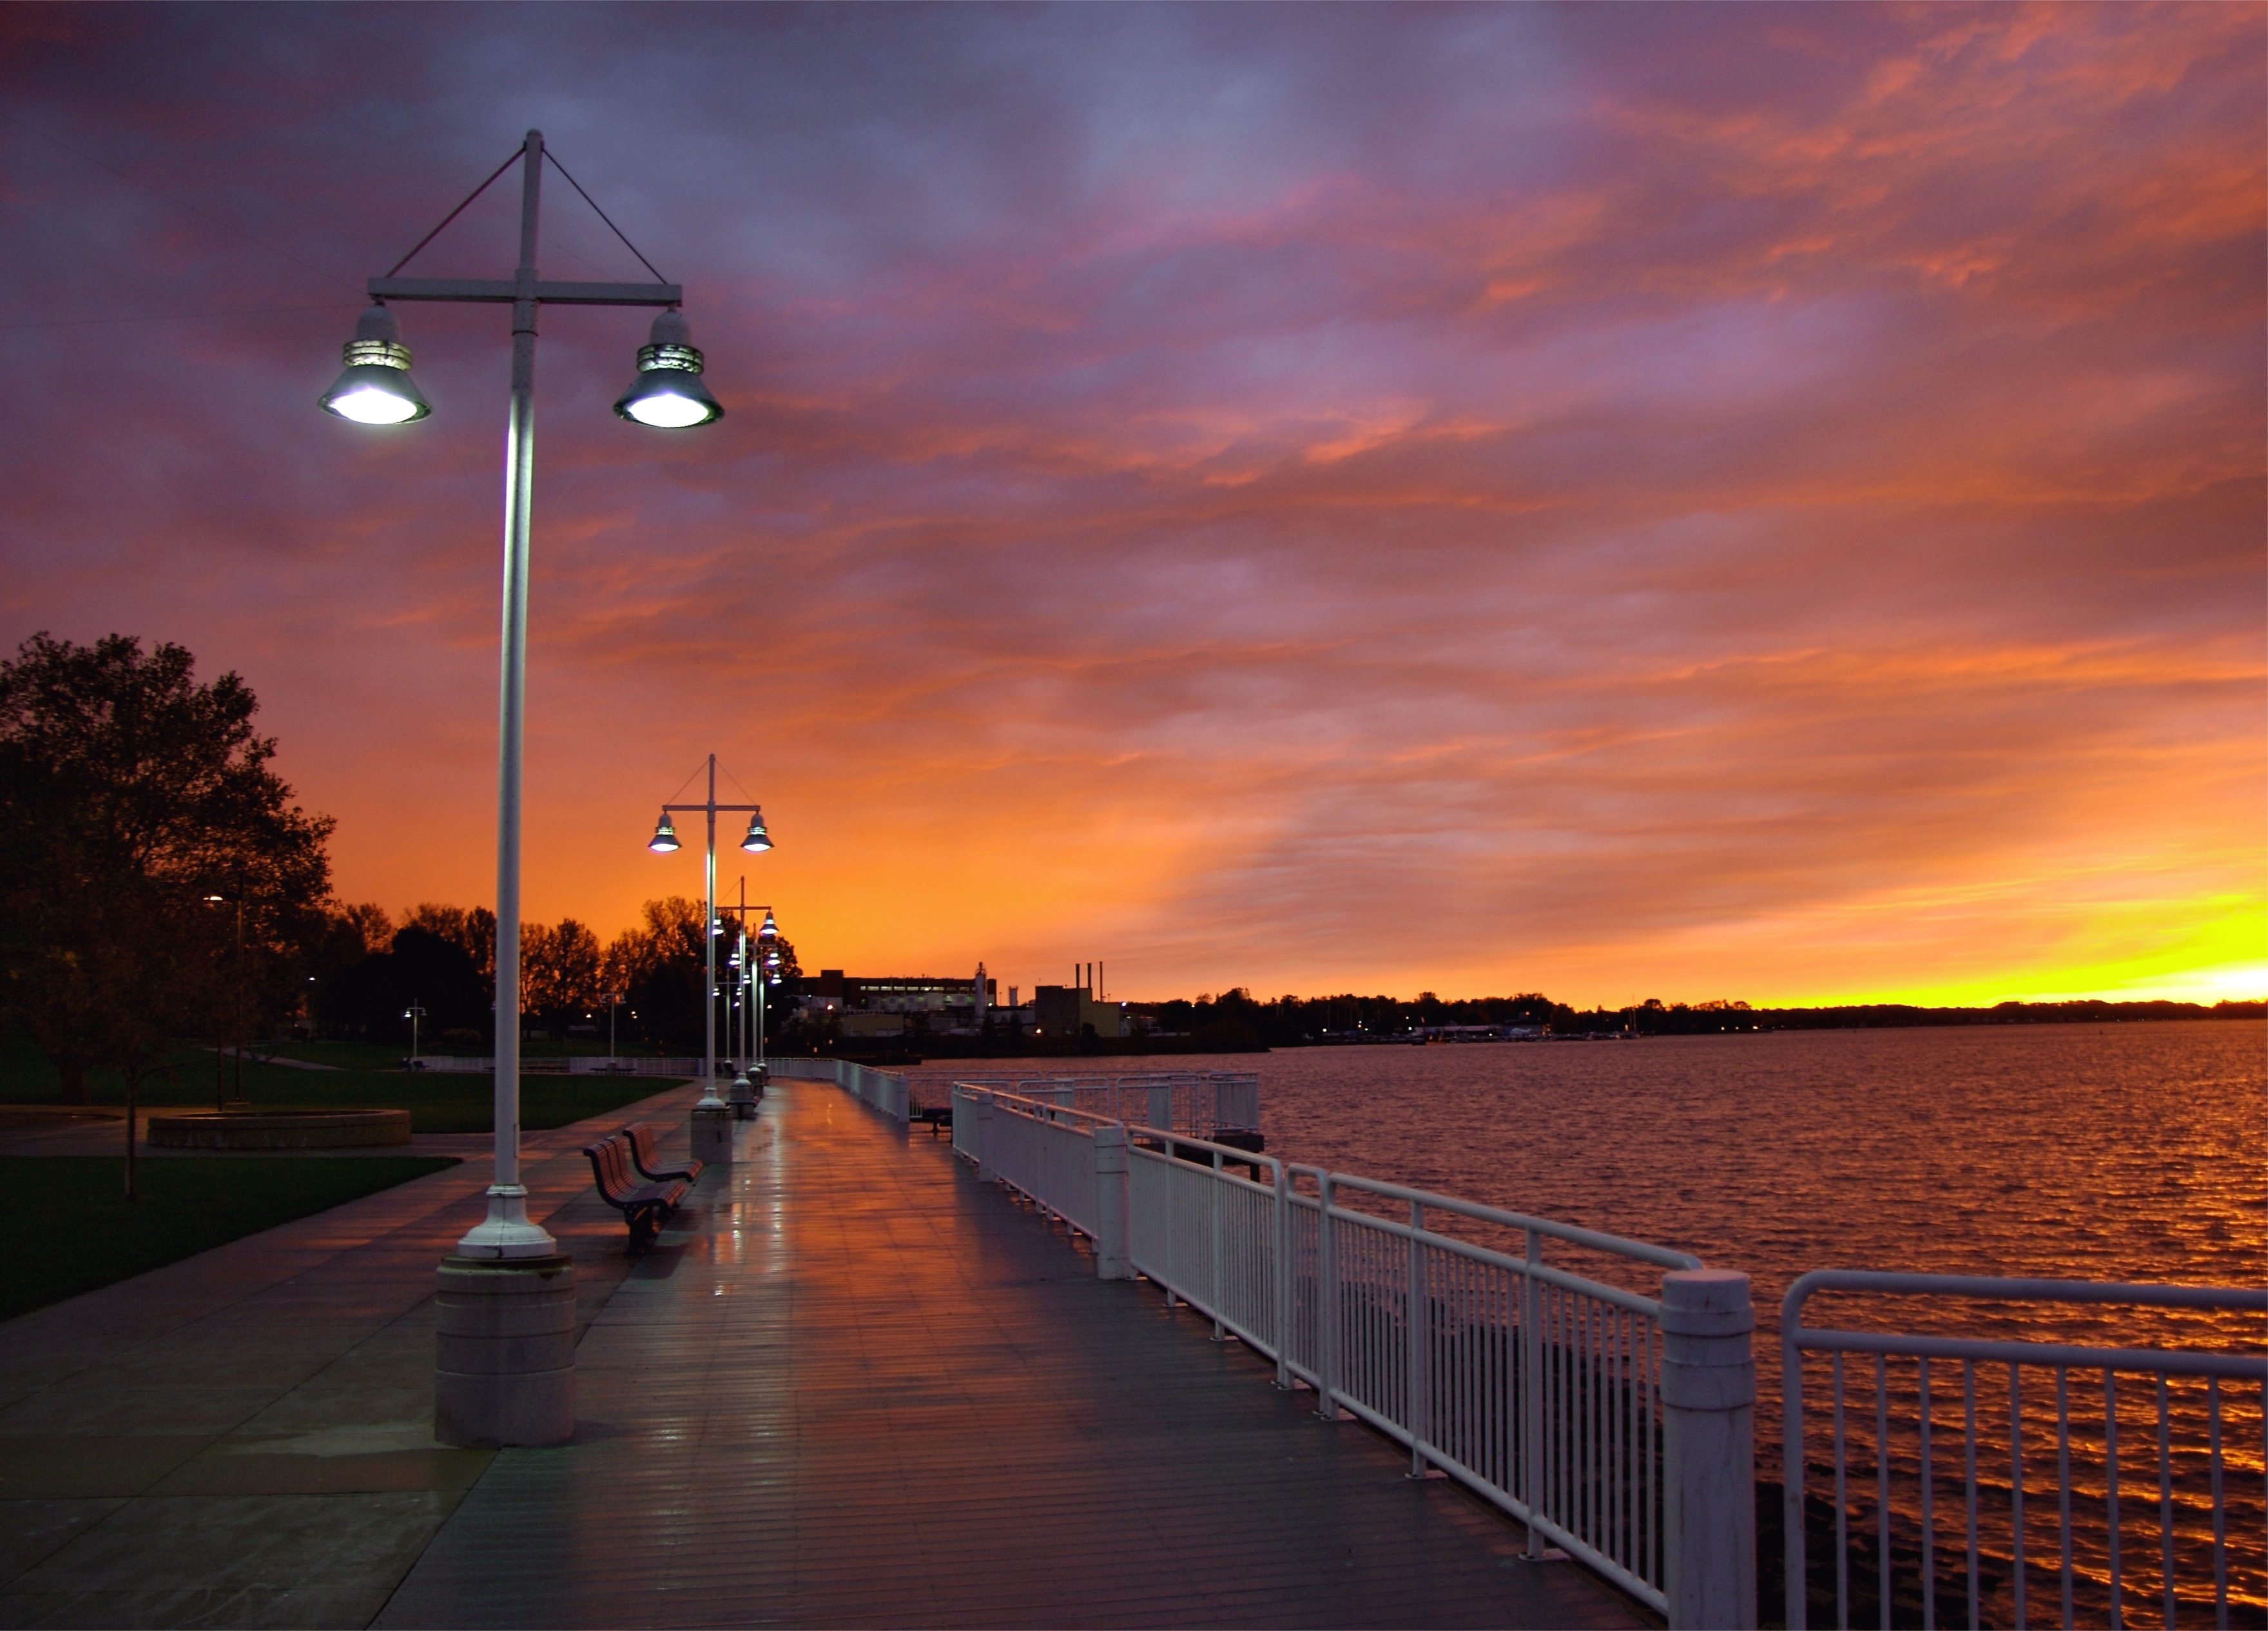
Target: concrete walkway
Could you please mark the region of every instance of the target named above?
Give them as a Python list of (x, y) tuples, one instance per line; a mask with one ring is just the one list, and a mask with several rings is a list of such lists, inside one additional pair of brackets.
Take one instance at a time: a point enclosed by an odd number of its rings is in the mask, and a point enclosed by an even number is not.
[[(586, 1325), (578, 1351), (578, 1437), (569, 1447), (493, 1454), (439, 1449), (430, 1430), (432, 1265), (478, 1213), (482, 1169), (460, 1168), (0, 1326), (0, 1620), (9, 1624), (577, 1625), (1642, 1625), (1635, 1608), (1572, 1564), (1521, 1561), (1521, 1531), (1442, 1480), (1408, 1480), (1406, 1456), (1358, 1425), (1318, 1422), (1308, 1393), (1277, 1393), (1269, 1367), (1144, 1284), (1097, 1282), (1086, 1253), (918, 1132), (909, 1140), (829, 1084), (778, 1082), (730, 1171), (709, 1173), (658, 1250), (625, 1272), (620, 1222), (591, 1197), (582, 1128), (528, 1136), (530, 1183), (577, 1261)], [(688, 1088), (637, 1109), (681, 1133)]]

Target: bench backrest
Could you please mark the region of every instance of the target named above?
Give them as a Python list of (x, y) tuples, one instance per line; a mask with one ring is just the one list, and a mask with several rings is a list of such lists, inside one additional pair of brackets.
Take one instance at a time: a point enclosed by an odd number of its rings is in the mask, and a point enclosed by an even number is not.
[(621, 1135), (629, 1140), (634, 1150), (637, 1165), (647, 1173), (658, 1173), (659, 1170), (656, 1144), (652, 1129), (643, 1123), (624, 1127)]
[(631, 1172), (628, 1144), (618, 1134), (584, 1149), (584, 1153), (590, 1158), (599, 1190), (610, 1203), (621, 1206), (641, 1185), (641, 1180)]

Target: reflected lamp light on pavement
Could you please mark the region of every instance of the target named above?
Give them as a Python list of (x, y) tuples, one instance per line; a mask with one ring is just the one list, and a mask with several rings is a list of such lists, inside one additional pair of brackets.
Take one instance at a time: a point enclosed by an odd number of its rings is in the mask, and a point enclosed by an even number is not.
[(318, 400), (325, 412), (364, 425), (389, 425), (416, 422), (429, 415), (431, 410), (410, 376), (411, 352), (401, 341), (398, 321), (385, 305), (373, 304), (357, 321), (356, 336), (342, 348), (342, 373)]
[(762, 853), (772, 849), (773, 845), (759, 809), (752, 816), (747, 831), (740, 846), (745, 850), (753, 853)]
[(619, 415), (652, 428), (674, 429), (693, 428), (721, 419), (725, 411), (703, 383), (703, 355), (690, 344), (689, 325), (674, 308), (656, 317), (651, 333), (651, 342), (637, 352), (637, 378), (614, 406)]
[(653, 835), (649, 843), (649, 849), (658, 854), (666, 854), (677, 850), (681, 846), (669, 814), (665, 812), (659, 818)]

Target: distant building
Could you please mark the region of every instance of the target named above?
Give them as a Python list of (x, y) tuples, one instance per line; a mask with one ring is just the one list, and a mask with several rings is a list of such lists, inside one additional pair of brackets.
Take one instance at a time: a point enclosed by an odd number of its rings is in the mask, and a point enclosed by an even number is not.
[(998, 1004), (997, 982), (985, 975), (981, 963), (974, 980), (925, 976), (852, 977), (841, 969), (822, 969), (815, 980), (806, 980), (806, 1012), (834, 1018), (843, 1037), (895, 1036), (907, 1032), (948, 1032), (979, 1030), (988, 1012)]
[(1035, 988), (1033, 1008), (1035, 1033), (1041, 1036), (1077, 1039), (1085, 1033), (1085, 1027), (1092, 1026), (1098, 1039), (1116, 1039), (1130, 1034), (1127, 1003), (1097, 1002), (1087, 987), (1041, 985)]

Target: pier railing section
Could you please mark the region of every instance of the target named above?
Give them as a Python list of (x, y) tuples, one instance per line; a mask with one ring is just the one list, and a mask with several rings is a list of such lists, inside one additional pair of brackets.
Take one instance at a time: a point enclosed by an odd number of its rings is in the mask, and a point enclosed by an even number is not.
[(873, 1110), (904, 1127), (909, 1120), (909, 1096), (906, 1077), (902, 1074), (882, 1071), (850, 1061), (814, 1058), (774, 1058), (766, 1062), (772, 1076), (793, 1079), (831, 1081)]
[[(1327, 1172), (1043, 1096), (963, 1083), (953, 1086), (954, 1151), (1091, 1240), (1101, 1278), (1145, 1276), (1275, 1363), (1278, 1386), (1310, 1385), (1324, 1417), (1356, 1416), (1410, 1450), (1413, 1476), (1437, 1467), (1528, 1525), (1532, 1555), (1556, 1545), (1683, 1627), (1755, 1624), (1752, 1317), (1746, 1275), (1708, 1270), (1686, 1253), (1347, 1174)], [(1584, 1276), (1545, 1259), (1556, 1245), (1574, 1246), (1641, 1271), (1662, 1270), (1658, 1297)], [(1435, 1227), (1449, 1218), (1499, 1231), (1521, 1249), (1497, 1250)]]
[(1049, 1102), (1109, 1120), (1147, 1125), (1203, 1138), (1230, 1132), (1256, 1132), (1260, 1127), (1258, 1073), (1180, 1071), (1128, 1074), (1024, 1074), (1013, 1076), (952, 1076), (949, 1084), (990, 1089), (1018, 1097)]
[(2082, 1346), (1805, 1326), (1805, 1304), (1817, 1293), (1866, 1294), (1937, 1312), (1949, 1304), (2106, 1305), (2124, 1309), (2268, 1312), (2268, 1290), (1827, 1270), (1803, 1275), (1783, 1300), (1785, 1591), (1789, 1627), (1806, 1627), (1813, 1605), (1832, 1601), (1835, 1625), (2030, 1624), (2049, 1617), (2064, 1625), (2176, 1624), (2183, 1613), (2228, 1627), (2234, 1595), (2248, 1623), (2257, 1623), (2268, 1578), (2268, 1363), (2253, 1329), (2248, 1353)]

